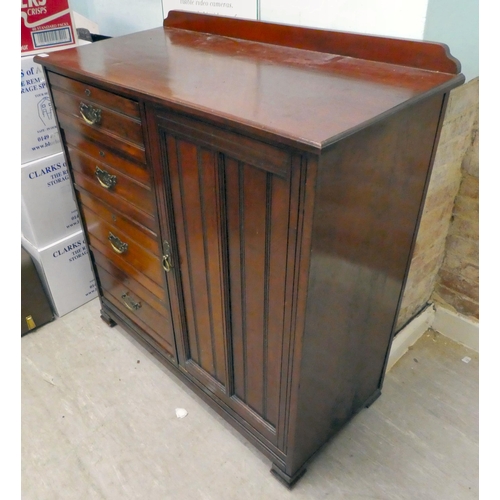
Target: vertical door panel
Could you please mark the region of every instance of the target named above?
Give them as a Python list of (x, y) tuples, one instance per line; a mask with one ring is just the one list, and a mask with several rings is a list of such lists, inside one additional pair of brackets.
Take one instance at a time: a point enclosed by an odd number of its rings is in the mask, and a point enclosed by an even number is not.
[(222, 260), (221, 233), (218, 202), (220, 189), (218, 175), (217, 154), (184, 141), (168, 138), (168, 150), (175, 223), (177, 230), (177, 242), (181, 268), (180, 269), (187, 327), (187, 355), (200, 369), (224, 386), (226, 382), (226, 373), (224, 345), (225, 312), (222, 287), (223, 271), (221, 264)]
[(179, 352), (179, 363), (230, 410), (241, 417), (244, 424), (260, 433), (274, 445), (278, 443), (277, 430), (280, 419), (280, 391), (284, 362), (284, 327), (287, 307), (291, 305), (291, 287), (287, 285), (288, 268), (289, 247), (291, 182), (289, 178), (255, 166), (209, 146), (206, 142), (188, 139), (182, 132), (178, 136), (170, 130), (162, 129), (162, 138), (167, 184), (168, 225), (175, 246), (176, 268), (169, 278), (175, 285), (180, 312), (176, 336), (182, 347)]
[(233, 343), (234, 391), (236, 397), (273, 426), (277, 425), (278, 415), (284, 312), (289, 200), (289, 187), (288, 182), (272, 174), (232, 160), (227, 160), (226, 169), (228, 220), (230, 294), (231, 310), (231, 331)]

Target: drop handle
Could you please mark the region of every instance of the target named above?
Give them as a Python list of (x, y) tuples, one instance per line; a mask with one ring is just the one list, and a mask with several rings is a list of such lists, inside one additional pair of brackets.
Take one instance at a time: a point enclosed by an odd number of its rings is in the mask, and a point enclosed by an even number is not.
[(134, 301), (129, 295), (128, 292), (124, 292), (121, 296), (121, 298), (123, 302), (128, 309), (132, 311), (136, 311), (142, 307), (142, 303)]
[(170, 245), (167, 241), (163, 241), (163, 249), (164, 253), (162, 259), (162, 263), (163, 267), (166, 272), (170, 272), (173, 267), (174, 267), (172, 262)]
[(101, 109), (95, 108), (91, 105), (81, 102), (80, 105), (80, 114), (86, 123), (90, 125), (95, 125), (101, 122)]
[(108, 239), (112, 248), (116, 253), (121, 254), (125, 253), (128, 249), (128, 244), (124, 242), (123, 242), (116, 236), (112, 234), (114, 233), (109, 232)]
[(117, 181), (117, 177), (102, 169), (96, 166), (95, 175), (99, 183), (103, 188), (108, 189), (112, 189), (116, 185)]

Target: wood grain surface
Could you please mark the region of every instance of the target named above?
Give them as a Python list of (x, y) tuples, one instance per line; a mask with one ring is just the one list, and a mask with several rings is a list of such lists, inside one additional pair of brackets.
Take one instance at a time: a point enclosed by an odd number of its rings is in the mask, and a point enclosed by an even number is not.
[[(39, 61), (49, 68), (57, 68), (57, 72), (95, 82), (135, 98), (143, 98), (216, 120), (227, 126), (238, 124), (261, 136), (314, 151), (330, 144), (337, 137), (350, 131), (366, 121), (375, 119), (386, 113), (395, 112), (398, 106), (441, 88), (459, 85), (464, 79), (454, 62), (454, 71), (445, 72), (415, 68), (409, 65), (375, 61), (335, 52), (335, 44), (328, 53), (272, 44), (278, 35), (272, 35), (271, 44), (170, 27), (160, 27), (122, 37), (105, 40), (95, 44), (53, 53)], [(371, 50), (386, 54), (374, 38), (366, 40), (367, 47), (373, 44)], [(402, 44), (395, 43), (391, 53), (400, 53)], [(271, 23), (266, 32), (275, 33)], [(412, 53), (418, 53), (413, 45)]]

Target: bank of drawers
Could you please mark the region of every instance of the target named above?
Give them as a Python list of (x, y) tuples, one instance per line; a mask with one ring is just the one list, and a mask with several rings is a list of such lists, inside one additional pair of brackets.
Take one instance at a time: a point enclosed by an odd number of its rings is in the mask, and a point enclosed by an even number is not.
[(55, 106), (64, 135), (76, 189), (92, 252), (103, 297), (134, 322), (170, 355), (174, 353), (170, 314), (166, 296), (164, 270), (162, 263), (162, 250), (158, 235), (155, 202), (149, 170), (146, 160), (139, 105), (134, 101), (101, 89), (54, 74), (49, 73)]

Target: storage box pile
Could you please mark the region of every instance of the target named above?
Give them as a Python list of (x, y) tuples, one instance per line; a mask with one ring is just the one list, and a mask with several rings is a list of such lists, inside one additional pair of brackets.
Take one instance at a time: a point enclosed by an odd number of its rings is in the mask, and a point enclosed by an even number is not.
[(97, 296), (97, 290), (85, 240), (57, 127), (51, 101), (41, 66), (33, 62), (34, 53), (58, 50), (77, 45), (76, 32), (67, 0), (47, 0), (41, 8), (39, 1), (23, 0), (21, 4), (21, 171), (21, 244), (30, 253), (36, 265), (57, 316), (63, 316)]

